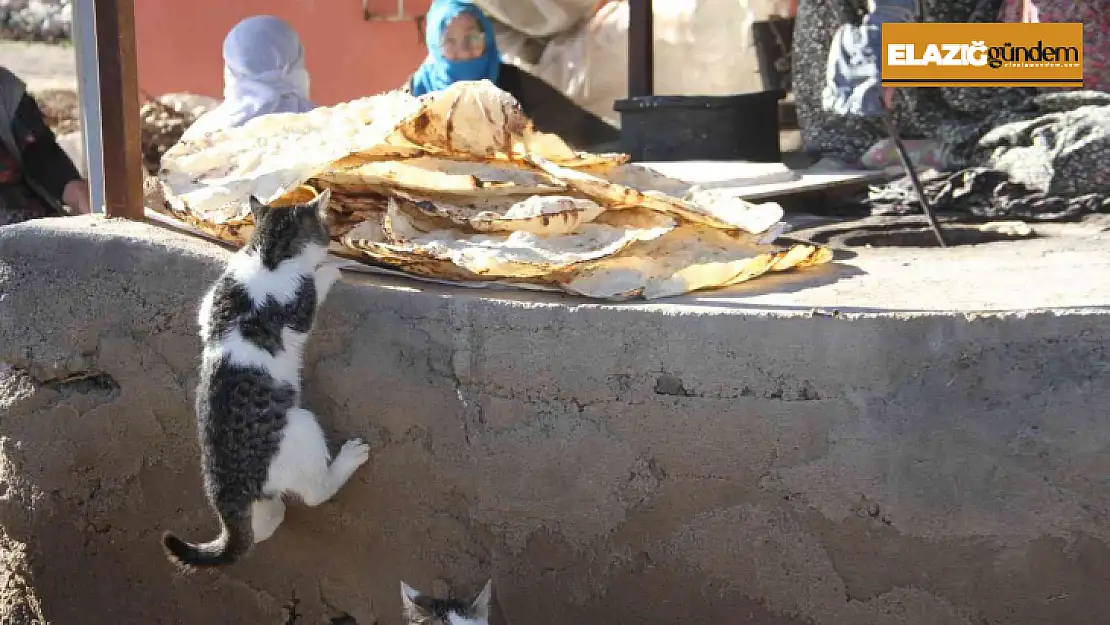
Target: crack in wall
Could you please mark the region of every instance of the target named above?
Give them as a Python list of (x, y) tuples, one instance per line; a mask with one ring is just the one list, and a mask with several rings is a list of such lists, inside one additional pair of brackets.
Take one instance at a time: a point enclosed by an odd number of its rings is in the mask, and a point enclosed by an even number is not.
[(662, 395), (680, 397), (718, 399), (758, 398), (788, 402), (799, 401), (818, 401), (824, 399), (811, 385), (809, 381), (797, 381), (789, 384), (785, 379), (779, 379), (777, 383), (762, 389), (754, 389), (750, 386), (745, 385), (736, 390), (729, 392), (709, 392), (696, 390), (696, 387), (687, 387), (683, 379), (674, 375), (663, 373), (656, 378), (653, 391), (657, 395)]

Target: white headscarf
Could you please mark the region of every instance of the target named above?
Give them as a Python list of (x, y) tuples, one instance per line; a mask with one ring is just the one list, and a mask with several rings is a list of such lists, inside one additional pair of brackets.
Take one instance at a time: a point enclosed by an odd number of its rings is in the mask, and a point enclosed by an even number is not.
[(304, 49), (296, 32), (282, 19), (266, 14), (244, 19), (231, 29), (223, 43), (224, 75), (224, 100), (217, 108), (203, 116), (187, 130), (183, 138), (193, 138), (220, 129), (239, 126), (258, 116), (274, 113), (297, 113), (306, 112), (316, 107), (309, 100), (309, 76), (304, 63)]

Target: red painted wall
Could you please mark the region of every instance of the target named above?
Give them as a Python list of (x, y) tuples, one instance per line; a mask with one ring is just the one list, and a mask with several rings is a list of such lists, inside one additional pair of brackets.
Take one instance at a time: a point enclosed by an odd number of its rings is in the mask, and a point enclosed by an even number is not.
[[(298, 32), (306, 49), (306, 60), (311, 79), (311, 98), (316, 104), (329, 105), (398, 88), (419, 65), (426, 53), (414, 18), (425, 13), (431, 0), (405, 0), (405, 14), (413, 19), (401, 22), (364, 21), (361, 0), (140, 0), (134, 3), (140, 89), (152, 96), (173, 92), (188, 92), (222, 98), (222, 42), (230, 28), (243, 18), (258, 14), (272, 14), (287, 20)], [(396, 14), (397, 0), (369, 0), (369, 10), (381, 14)]]

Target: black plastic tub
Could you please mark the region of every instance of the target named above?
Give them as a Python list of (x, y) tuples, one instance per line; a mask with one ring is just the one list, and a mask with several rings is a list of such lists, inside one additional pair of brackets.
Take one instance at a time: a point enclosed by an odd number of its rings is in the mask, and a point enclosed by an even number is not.
[(795, 18), (785, 18), (773, 17), (769, 20), (753, 22), (752, 32), (759, 71), (764, 90), (780, 89), (788, 93), (792, 88), (792, 47)]
[(786, 95), (781, 89), (726, 96), (646, 96), (615, 101), (614, 108), (621, 116), (621, 147), (636, 161), (725, 160), (738, 160), (760, 162), (780, 162), (778, 101)]

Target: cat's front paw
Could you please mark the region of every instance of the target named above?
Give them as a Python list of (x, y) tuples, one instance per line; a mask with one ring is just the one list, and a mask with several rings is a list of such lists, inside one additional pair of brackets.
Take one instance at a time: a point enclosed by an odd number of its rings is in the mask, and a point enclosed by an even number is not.
[(337, 454), (336, 461), (341, 461), (345, 463), (349, 463), (355, 467), (361, 466), (369, 460), (371, 447), (366, 442), (359, 438), (355, 438), (349, 440), (344, 443)]
[(341, 278), (341, 274), (338, 264), (328, 264), (322, 265), (316, 269), (314, 276), (316, 288), (321, 301), (331, 288)]

